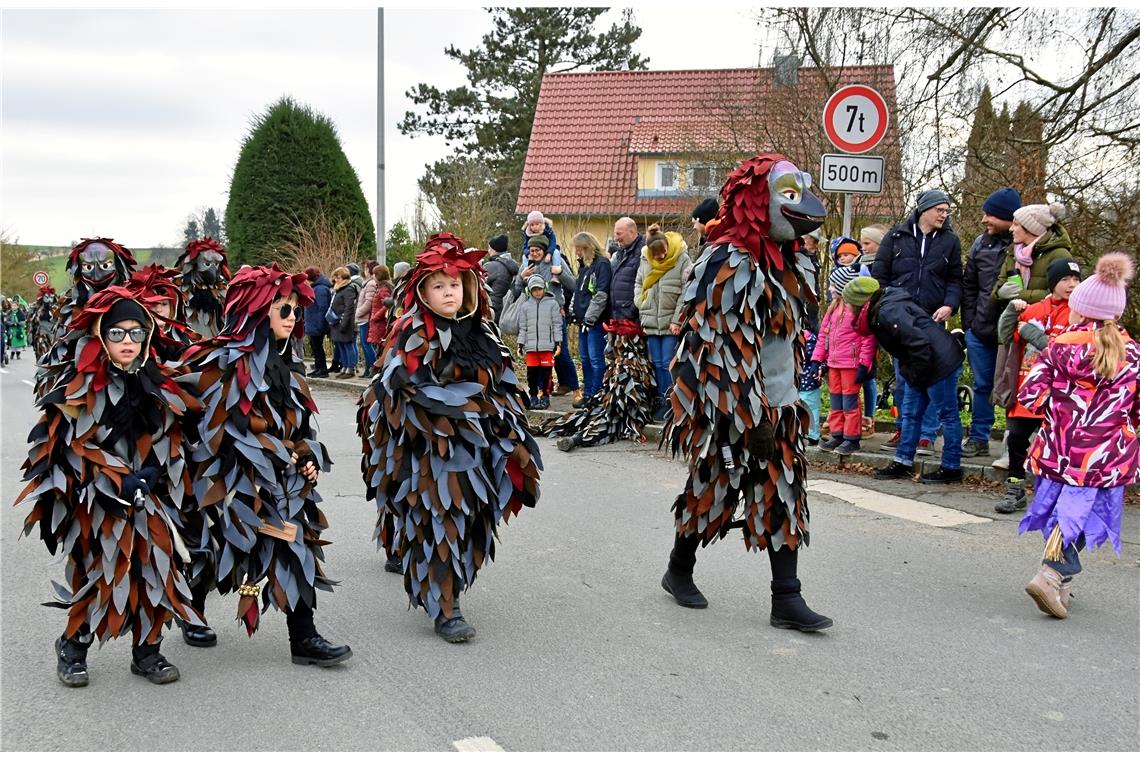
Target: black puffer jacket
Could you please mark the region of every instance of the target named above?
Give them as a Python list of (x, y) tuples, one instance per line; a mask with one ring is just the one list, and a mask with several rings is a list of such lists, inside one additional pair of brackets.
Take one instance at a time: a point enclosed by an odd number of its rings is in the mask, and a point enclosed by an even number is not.
[(612, 258), (612, 282), (610, 292), (610, 300), (613, 320), (638, 320), (638, 311), (634, 304), (634, 287), (641, 258), (641, 251), (645, 244), (645, 239), (641, 234), (628, 246), (620, 249)]
[(943, 229), (924, 236), (918, 231), (917, 215), (892, 229), (884, 238), (872, 268), (872, 275), (884, 288), (890, 286), (902, 288), (929, 314), (945, 305), (957, 310), (961, 302), (962, 280), (962, 253), (959, 239), (947, 222)]
[(995, 238), (984, 232), (975, 239), (967, 255), (963, 277), (961, 309), (963, 329), (971, 330), (977, 339), (993, 347), (997, 346), (997, 324), (1001, 311), (1000, 305), (990, 296), (1001, 271), (1002, 264), (1012, 240), (1008, 233)]
[(519, 265), (508, 251), (500, 254), (489, 257), (483, 265), (487, 273), (486, 282), (487, 286), (490, 291), (490, 301), (496, 321), (502, 309), (503, 300), (519, 270)]
[(964, 353), (959, 343), (941, 324), (937, 323), (901, 288), (889, 287), (875, 293), (861, 311), (855, 329), (861, 334), (873, 334), (881, 346), (899, 361), (901, 373), (910, 385), (924, 389), (945, 378), (963, 364)]

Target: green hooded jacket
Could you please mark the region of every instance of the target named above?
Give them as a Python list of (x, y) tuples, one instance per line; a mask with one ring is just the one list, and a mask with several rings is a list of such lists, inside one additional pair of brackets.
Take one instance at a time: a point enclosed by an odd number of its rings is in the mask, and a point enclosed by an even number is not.
[[(1030, 278), (1016, 298), (1032, 303), (1039, 302), (1049, 295), (1047, 279), (1047, 270), (1054, 261), (1073, 258), (1071, 237), (1062, 224), (1056, 223), (1035, 243), (1032, 255), (1033, 262), (1030, 271)], [(1002, 266), (997, 280), (991, 293), (991, 297), (995, 302), (1000, 301), (998, 313), (1008, 301), (999, 298), (997, 294), (1008, 278), (1018, 274), (1015, 256), (1011, 245)]]

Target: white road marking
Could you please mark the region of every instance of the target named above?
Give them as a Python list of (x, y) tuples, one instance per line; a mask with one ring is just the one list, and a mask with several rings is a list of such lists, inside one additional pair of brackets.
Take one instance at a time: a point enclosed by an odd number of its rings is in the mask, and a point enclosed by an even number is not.
[(481, 737), (469, 737), (453, 742), (453, 745), (457, 751), (464, 752), (504, 752), (506, 751), (490, 737), (483, 736)]
[(884, 493), (861, 487), (829, 480), (813, 480), (808, 482), (808, 490), (833, 496), (860, 508), (934, 527), (950, 527), (968, 524), (992, 523), (991, 519), (915, 500)]
[(31, 381), (26, 379), (21, 379), (21, 381), (29, 386), (30, 386), (34, 387), (34, 382)]
[(8, 374), (9, 372), (8, 370), (1, 368), (0, 369), (0, 373)]

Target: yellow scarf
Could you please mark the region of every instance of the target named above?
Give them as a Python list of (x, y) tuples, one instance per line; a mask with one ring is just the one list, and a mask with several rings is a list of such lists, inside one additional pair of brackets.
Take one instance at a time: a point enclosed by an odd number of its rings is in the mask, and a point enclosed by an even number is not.
[(668, 231), (665, 235), (667, 242), (667, 254), (663, 260), (658, 260), (648, 252), (648, 247), (644, 248), (645, 255), (651, 266), (651, 269), (644, 279), (641, 294), (643, 299), (648, 292), (664, 275), (675, 267), (680, 256), (684, 250), (684, 241), (680, 234)]

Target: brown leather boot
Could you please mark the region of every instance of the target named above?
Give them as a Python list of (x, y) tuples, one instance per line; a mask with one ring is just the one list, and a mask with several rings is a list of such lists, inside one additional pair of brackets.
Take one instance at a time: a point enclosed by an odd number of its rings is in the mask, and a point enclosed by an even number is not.
[(1069, 609), (1072, 596), (1071, 590), (1072, 578), (1062, 580), (1059, 591), (1059, 597), (1062, 604), (1067, 611)]
[(1067, 610), (1061, 599), (1060, 592), (1063, 579), (1059, 573), (1047, 565), (1042, 564), (1037, 574), (1026, 587), (1026, 591), (1033, 599), (1040, 610), (1045, 613), (1059, 619), (1065, 619), (1068, 615)]

